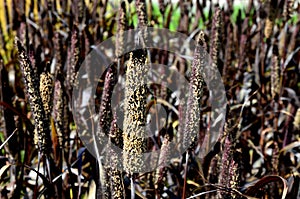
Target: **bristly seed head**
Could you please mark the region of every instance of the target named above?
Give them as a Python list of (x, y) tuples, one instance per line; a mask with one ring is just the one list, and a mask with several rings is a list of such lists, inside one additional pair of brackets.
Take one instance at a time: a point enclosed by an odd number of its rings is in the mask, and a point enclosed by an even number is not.
[(39, 89), (39, 82), (37, 77), (34, 72), (33, 68), (24, 48), (19, 40), (16, 36), (15, 41), (15, 46), (17, 47), (18, 51), (20, 64), (25, 82), (25, 84), (28, 96), (31, 109), (33, 114), (35, 125), (35, 131), (34, 138), (37, 142), (37, 147), (41, 152), (46, 154), (50, 152), (51, 144), (49, 124), (49, 121), (46, 116), (42, 100)]
[(145, 114), (146, 104), (146, 82), (145, 78), (148, 71), (148, 67), (146, 64), (147, 60), (146, 55), (147, 55), (145, 50), (138, 50), (130, 53), (130, 58), (127, 64), (126, 79), (125, 86), (125, 101), (124, 106), (125, 110), (124, 121), (124, 133), (123, 131), (124, 147), (123, 152), (124, 158), (124, 167), (127, 172), (131, 174), (134, 172), (140, 171), (144, 168), (143, 159), (143, 154), (146, 150), (145, 125), (146, 118)]
[(39, 87), (42, 100), (46, 116), (49, 118), (51, 113), (52, 107), (53, 82), (52, 75), (49, 73), (42, 73), (40, 76), (40, 87)]

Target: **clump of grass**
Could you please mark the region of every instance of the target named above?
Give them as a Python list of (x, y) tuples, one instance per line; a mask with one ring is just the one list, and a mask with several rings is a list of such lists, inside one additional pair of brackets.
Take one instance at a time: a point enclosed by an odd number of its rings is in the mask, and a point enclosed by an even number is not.
[[(298, 69), (299, 55), (299, 15), (294, 9), (299, 3), (293, 0), (283, 1), (249, 1), (249, 7), (235, 6), (227, 0), (227, 8), (213, 3), (208, 7), (205, 1), (182, 1), (169, 4), (162, 0), (157, 4), (153, 1), (124, 1), (119, 5), (106, 0), (96, 4), (91, 1), (33, 1), (19, 2), (14, 0), (0, 3), (0, 67), (1, 73), (0, 146), (0, 189), (2, 198), (86, 198), (94, 196), (109, 198), (193, 198), (197, 197), (214, 198), (244, 198), (248, 197), (295, 198), (299, 197), (299, 159), (297, 154), (299, 143), (299, 73)], [(98, 77), (92, 76), (99, 65), (88, 66), (91, 60), (87, 60), (86, 74), (92, 74), (80, 78), (88, 84), (76, 84), (77, 72), (81, 62), (94, 47), (117, 32), (116, 46), (105, 50), (116, 54), (115, 63), (107, 68), (97, 89), (102, 92), (101, 100), (96, 102), (100, 118), (97, 122), (102, 132), (93, 132), (95, 144), (119, 147), (124, 153), (125, 172), (118, 170), (121, 166), (118, 154), (111, 150), (103, 151), (107, 154), (105, 162), (100, 152), (96, 158), (91, 155), (78, 135), (87, 136), (91, 133), (77, 127), (73, 119), (71, 102), (72, 90), (76, 87), (81, 93), (76, 101), (85, 102), (84, 88), (98, 82)], [(162, 41), (167, 43), (163, 50), (153, 49), (144, 49), (148, 38), (146, 26), (162, 27), (188, 34), (190, 39), (199, 33), (198, 46), (191, 66), (185, 63), (185, 57), (168, 52), (167, 46), (173, 47), (174, 41), (169, 41), (162, 35)], [(214, 117), (210, 99), (212, 93), (206, 89), (212, 86), (217, 91), (220, 85), (214, 85), (217, 69), (222, 72), (222, 78), (226, 89), (227, 103), (230, 112), (224, 129), (220, 129), (220, 136), (212, 150), (200, 146), (208, 144), (209, 132), (215, 124), (210, 118)], [(172, 91), (151, 85), (150, 92), (146, 89), (144, 76), (153, 66), (146, 66), (147, 59), (177, 71), (188, 79), (190, 86), (188, 93), (179, 87)], [(120, 105), (125, 113), (125, 120), (121, 118), (119, 113), (110, 103), (116, 80), (125, 91), (125, 103)], [(142, 173), (143, 152), (161, 150), (156, 171)], [(137, 27), (142, 31), (135, 47), (143, 49), (123, 54), (125, 39), (131, 41), (133, 37), (124, 38), (124, 31)], [(211, 59), (209, 63), (213, 68), (205, 79), (211, 80), (204, 83), (202, 77), (203, 51), (208, 51)], [(173, 149), (183, 147), (173, 146), (173, 139), (182, 141), (189, 150), (186, 157), (173, 158)], [(159, 123), (160, 111), (147, 107), (160, 102), (166, 113), (166, 124)], [(179, 82), (169, 70), (161, 70), (158, 75), (166, 78), (169, 83)], [(174, 97), (178, 92), (189, 96), (186, 110)], [(151, 121), (156, 124), (148, 128), (146, 123), (151, 111)], [(86, 117), (87, 111), (75, 116), (79, 120)], [(212, 102), (220, 103), (218, 96)], [(117, 93), (122, 99), (121, 88)], [(192, 138), (193, 146), (188, 144)], [(209, 152), (203, 157), (203, 151)], [(102, 68), (105, 63), (98, 63)], [(16, 34), (20, 39), (15, 41)], [(176, 44), (184, 47), (183, 43)]]

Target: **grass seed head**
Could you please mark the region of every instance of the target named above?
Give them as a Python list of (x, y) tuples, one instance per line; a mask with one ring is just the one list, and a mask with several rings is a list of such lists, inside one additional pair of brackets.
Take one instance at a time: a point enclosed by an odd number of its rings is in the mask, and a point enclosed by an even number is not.
[(52, 75), (49, 73), (42, 73), (40, 76), (40, 87), (39, 87), (42, 100), (46, 116), (49, 118), (52, 110), (52, 98), (53, 86), (53, 82)]
[(148, 71), (146, 55), (147, 55), (145, 50), (136, 50), (138, 51), (131, 52), (129, 60), (127, 64), (126, 78), (125, 85), (125, 101), (124, 106), (125, 110), (124, 125), (123, 139), (124, 137), (124, 166), (126, 171), (131, 174), (136, 171), (141, 171), (144, 167), (143, 158), (143, 154), (146, 150), (145, 126), (146, 118), (145, 112), (146, 106), (146, 81), (145, 77)]
[(61, 148), (63, 145), (63, 141), (64, 127), (63, 123), (64, 119), (63, 114), (64, 116), (64, 99), (63, 95), (64, 93), (62, 89), (63, 89), (60, 81), (58, 80), (56, 80), (54, 89), (53, 106), (53, 118), (55, 123), (56, 131), (57, 133), (60, 146)]
[(49, 121), (46, 116), (42, 100), (39, 89), (39, 82), (37, 76), (34, 72), (33, 68), (24, 48), (19, 39), (16, 36), (15, 41), (15, 45), (18, 49), (19, 59), (20, 64), (23, 75), (31, 109), (33, 114), (35, 126), (34, 141), (35, 139), (38, 149), (44, 153), (50, 153), (49, 149), (51, 146), (50, 132), (49, 125)]

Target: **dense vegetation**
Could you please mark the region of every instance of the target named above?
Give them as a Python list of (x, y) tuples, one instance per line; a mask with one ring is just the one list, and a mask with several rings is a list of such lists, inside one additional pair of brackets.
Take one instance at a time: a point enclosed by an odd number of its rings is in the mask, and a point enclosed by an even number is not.
[[(0, 0), (0, 158), (0, 198), (175, 198), (300, 198), (300, 73), (300, 2), (292, 0), (248, 0), (246, 6), (238, 6), (227, 0), (225, 7), (199, 0), (193, 1), (186, 0), (171, 3), (163, 0), (156, 2), (139, 0), (135, 1), (81, 0)], [(162, 28), (180, 32), (196, 40), (197, 48), (204, 48), (210, 57), (210, 65), (218, 68), (226, 91), (227, 112), (224, 126), (213, 148), (201, 158), (199, 147), (205, 141), (211, 127), (215, 124), (208, 119), (212, 113), (208, 89), (202, 77), (201, 70), (201, 54), (196, 49), (192, 64), (186, 64), (184, 56), (176, 56), (166, 50), (153, 49), (133, 51), (124, 55), (120, 54), (124, 40), (122, 33), (126, 30), (144, 26)], [(96, 45), (112, 36), (119, 32), (117, 45), (110, 49), (118, 55), (117, 60), (104, 71), (103, 76), (87, 80), (86, 84), (98, 84), (94, 106), (99, 114), (99, 123), (103, 132), (88, 132), (99, 138), (100, 145), (102, 136), (109, 136), (109, 144), (113, 143), (125, 151), (137, 151), (138, 154), (125, 154), (124, 170), (118, 170), (115, 164), (116, 156), (109, 152), (110, 165), (102, 165), (99, 157), (94, 157), (80, 138), (83, 132), (75, 123), (72, 106), (72, 93), (74, 89), (80, 90), (83, 85), (78, 85), (77, 78), (80, 65)], [(145, 67), (147, 58), (153, 63), (159, 63), (176, 69), (188, 79), (190, 86), (188, 102), (190, 106), (185, 110), (174, 100), (173, 93), (158, 87), (159, 97), (146, 101), (151, 93), (143, 86), (137, 94), (132, 89), (137, 81), (144, 81), (141, 75), (152, 68)], [(139, 167), (139, 154), (156, 148), (161, 149), (160, 161), (169, 162), (166, 167), (159, 167), (154, 171), (143, 173), (132, 172), (135, 167)], [(121, 81), (125, 88), (124, 117), (124, 132), (116, 127), (119, 114), (110, 104), (111, 93), (117, 81)], [(149, 139), (136, 139), (141, 130), (132, 129), (132, 122), (146, 123), (145, 114), (151, 113), (157, 123), (152, 130), (158, 132)], [(195, 140), (185, 153), (177, 158), (169, 159), (169, 153), (175, 153), (175, 149), (170, 144), (172, 139), (180, 138)], [(160, 129), (155, 110), (146, 107), (161, 102), (169, 117)], [(136, 120), (130, 120), (130, 113), (136, 115)], [(196, 132), (192, 132), (198, 124), (201, 128)], [(138, 68), (139, 73), (127, 72)], [(135, 95), (135, 99), (127, 99), (131, 95)], [(87, 68), (91, 74), (94, 68)]]

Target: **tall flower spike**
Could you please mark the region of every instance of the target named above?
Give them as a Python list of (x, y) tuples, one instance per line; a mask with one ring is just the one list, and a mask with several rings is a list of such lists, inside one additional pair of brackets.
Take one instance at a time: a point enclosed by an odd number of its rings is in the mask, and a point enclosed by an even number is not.
[(126, 29), (126, 23), (127, 25), (126, 16), (126, 5), (125, 1), (122, 1), (121, 5), (119, 9), (118, 22), (117, 31), (118, 33), (116, 41), (116, 57), (118, 57), (122, 55), (123, 54), (124, 40), (124, 32)]
[[(229, 181), (227, 186), (231, 188), (233, 190), (237, 190), (239, 187), (240, 177), (239, 164), (235, 161), (233, 160), (235, 159), (232, 159), (229, 166)], [(238, 197), (237, 196), (236, 194), (231, 194), (230, 197), (234, 199)]]
[(54, 56), (56, 60), (55, 71), (55, 76), (56, 78), (58, 74), (61, 74), (63, 69), (62, 68), (62, 64), (61, 49), (60, 40), (60, 36), (58, 32), (56, 32), (54, 36), (53, 42), (54, 44), (54, 49), (55, 51)]
[[(221, 161), (221, 168), (219, 176), (219, 184), (224, 186), (225, 187), (229, 187), (232, 189), (237, 189), (239, 184), (240, 178), (239, 169), (238, 171), (239, 165), (239, 161), (235, 161), (239, 157), (238, 153), (236, 149), (236, 142), (237, 138), (236, 137), (238, 129), (237, 126), (238, 121), (232, 118), (230, 118), (226, 123), (224, 128), (224, 132), (223, 136), (225, 137), (224, 144), (224, 148), (221, 155), (222, 156)], [(236, 198), (236, 194), (232, 194), (226, 193), (221, 192), (218, 198)]]
[(105, 133), (106, 135), (110, 132), (110, 128), (112, 120), (112, 116), (111, 105), (111, 99), (114, 85), (116, 82), (115, 75), (116, 77), (116, 66), (117, 65), (113, 64), (107, 70), (105, 77), (103, 90), (101, 96), (101, 100), (99, 114), (99, 121), (100, 129), (101, 133)]
[(274, 20), (273, 22), (271, 18), (267, 18), (265, 23), (264, 34), (266, 38), (270, 38), (271, 35), (273, 31)]
[(142, 39), (140, 40), (143, 42), (138, 44), (143, 46), (141, 47), (145, 47), (148, 41), (147, 25), (148, 25), (147, 15), (146, 8), (146, 1), (144, 0), (137, 0), (136, 3), (137, 12), (138, 16), (138, 25), (141, 30)]
[[(217, 84), (218, 72), (218, 60), (220, 52), (220, 46), (222, 30), (223, 19), (222, 18), (222, 11), (218, 8), (217, 7), (213, 17), (212, 34), (211, 32), (210, 44), (209, 51), (210, 49), (209, 56), (210, 58), (209, 63), (210, 67), (205, 68), (205, 72), (204, 72), (207, 77), (207, 82), (208, 87), (212, 93), (212, 96), (220, 96), (220, 95), (219, 91), (223, 89), (221, 88), (222, 84)], [(212, 104), (217, 103), (221, 103), (214, 100), (221, 100), (216, 98), (212, 98), (211, 101)], [(210, 136), (206, 136), (207, 139)]]
[(47, 72), (48, 73), (42, 73), (40, 76), (40, 92), (46, 116), (49, 120), (52, 109), (52, 98), (53, 86), (53, 82), (51, 74)]
[(287, 23), (284, 28), (281, 30), (279, 31), (282, 33), (280, 33), (278, 46), (279, 50), (279, 55), (281, 58), (285, 58), (286, 56), (286, 52), (287, 50), (286, 48), (287, 44), (286, 46), (287, 38), (287, 31), (286, 33)]
[(233, 37), (233, 27), (230, 23), (230, 25), (226, 27), (227, 32), (226, 43), (225, 60), (225, 62), (222, 73), (223, 77), (223, 79), (224, 83), (230, 82), (226, 80), (230, 78), (230, 76), (228, 74), (230, 67), (232, 63), (233, 59), (232, 53), (234, 52)]
[(271, 76), (271, 95), (273, 99), (279, 95), (280, 91), (280, 80), (279, 73), (280, 75), (279, 63), (279, 59), (277, 55), (273, 55), (272, 58)]
[(211, 38), (210, 47), (210, 57), (212, 60), (212, 64), (213, 68), (217, 67), (218, 57), (220, 52), (221, 30), (221, 25), (222, 27), (221, 20), (221, 12), (220, 8), (217, 8), (214, 15), (213, 22)]
[(27, 92), (29, 99), (29, 101), (33, 115), (35, 124), (35, 133), (36, 131), (35, 137), (37, 141), (37, 146), (40, 151), (45, 154), (49, 153), (51, 145), (50, 132), (49, 125), (49, 121), (46, 116), (43, 106), (42, 99), (39, 90), (39, 82), (37, 77), (33, 70), (33, 68), (24, 48), (19, 40), (16, 36), (15, 40), (15, 44), (18, 50), (20, 64), (25, 82)]
[(201, 31), (199, 34), (197, 41), (197, 45), (194, 53), (194, 57), (192, 65), (192, 71), (189, 88), (189, 93), (187, 105), (188, 109), (186, 116), (184, 132), (184, 146), (185, 148), (190, 147), (194, 147), (189, 145), (192, 143), (195, 143), (199, 131), (198, 127), (200, 115), (200, 99), (202, 95), (203, 91), (204, 81), (203, 77), (204, 71), (204, 64), (205, 56), (201, 46), (200, 45), (204, 40), (204, 33)]
[(145, 110), (146, 108), (146, 82), (145, 77), (148, 71), (148, 67), (145, 65), (147, 60), (146, 55), (147, 55), (145, 50), (137, 50), (130, 53), (130, 58), (127, 64), (126, 78), (125, 85), (125, 93), (124, 112), (125, 112), (123, 125), (124, 131), (123, 135), (124, 143), (123, 155), (124, 165), (125, 170), (129, 173), (138, 172), (142, 171), (145, 165), (143, 163), (143, 154), (146, 150), (145, 122), (146, 122)]
[(76, 86), (77, 82), (76, 83), (77, 75), (78, 75), (76, 69), (77, 71), (77, 66), (79, 58), (79, 54), (78, 39), (78, 31), (76, 30), (74, 30), (72, 34), (71, 41), (71, 47), (68, 51), (67, 60), (68, 63), (67, 68), (67, 77), (66, 77), (68, 89), (70, 89), (75, 86)]
[(120, 129), (118, 128), (117, 123), (117, 119), (116, 114), (114, 114), (112, 122), (111, 121), (111, 126), (109, 136), (109, 143), (107, 144), (111, 145), (107, 148), (109, 149), (108, 154), (106, 157), (109, 158), (109, 162), (110, 180), (110, 191), (113, 199), (114, 198), (118, 199), (122, 199), (125, 197), (123, 180), (122, 173), (119, 169), (120, 167), (119, 162), (118, 155), (114, 150), (112, 147), (115, 145), (119, 148), (123, 148), (122, 133)]
[(147, 26), (147, 17), (146, 8), (146, 4), (145, 0), (138, 0), (136, 1), (136, 5), (138, 16), (138, 21), (139, 27)]
[[(227, 136), (225, 139), (224, 148), (222, 152), (222, 157), (220, 167), (221, 165), (221, 170), (219, 176), (219, 184), (225, 186), (223, 187), (227, 187), (228, 183), (230, 179), (229, 171), (230, 163), (231, 159), (232, 161), (231, 154), (232, 156), (231, 143)], [(225, 193), (219, 193), (223, 195)], [(228, 197), (229, 197), (227, 194), (225, 195)]]
[(183, 0), (181, 1), (179, 1), (180, 13), (180, 20), (178, 30), (179, 31), (185, 34), (188, 34), (189, 25), (190, 21), (189, 18), (189, 14), (191, 7), (191, 1)]
[[(106, 152), (106, 162), (109, 163), (114, 160), (115, 160), (113, 156), (116, 154), (110, 154), (111, 152), (110, 147), (109, 149), (110, 143), (110, 139), (108, 143), (104, 142), (106, 136), (110, 134), (110, 129), (113, 118), (111, 117), (113, 117), (111, 109), (111, 98), (114, 84), (116, 83), (115, 78), (116, 64), (115, 66), (115, 62), (113, 65), (109, 66), (106, 72), (104, 82), (103, 90), (101, 96), (100, 108), (99, 113), (99, 121), (98, 128), (96, 133), (99, 143), (101, 147), (99, 148), (103, 149), (104, 147), (108, 147), (108, 150), (104, 151)], [(111, 193), (112, 184), (108, 182), (111, 177), (112, 179), (112, 174), (116, 174), (115, 172), (116, 168), (108, 166), (104, 166), (105, 172), (103, 170), (101, 181), (101, 191), (103, 194), (103, 198), (112, 198)], [(98, 160), (98, 162), (99, 166), (102, 162)]]
[(265, 37), (268, 39), (272, 36), (273, 32), (273, 27), (275, 22), (276, 12), (276, 2), (278, 1), (273, 2), (273, 0), (271, 0), (269, 3), (269, 15), (266, 20), (265, 24), (264, 33)]
[(155, 184), (156, 188), (160, 188), (160, 186), (163, 180), (163, 177), (166, 171), (166, 169), (165, 169), (168, 164), (170, 160), (171, 146), (171, 139), (169, 134), (166, 134), (164, 137), (164, 139), (161, 148), (161, 152), (159, 157), (158, 166), (157, 171), (156, 169)]
[(53, 116), (56, 128), (56, 130), (59, 142), (59, 146), (62, 147), (63, 147), (63, 143), (64, 127), (63, 123), (64, 119), (63, 117), (64, 113), (64, 101), (63, 92), (61, 84), (62, 83), (58, 80), (56, 80), (54, 89), (53, 110)]

